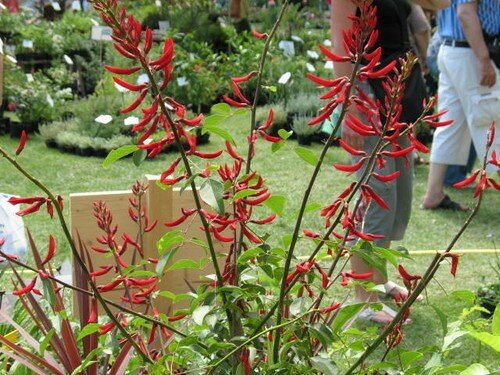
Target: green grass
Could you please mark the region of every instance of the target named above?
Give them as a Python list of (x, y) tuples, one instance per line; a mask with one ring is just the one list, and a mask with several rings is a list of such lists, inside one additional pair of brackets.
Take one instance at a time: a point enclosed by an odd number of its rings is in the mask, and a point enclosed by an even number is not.
[[(61, 153), (57, 150), (46, 148), (42, 141), (31, 134), (28, 145), (19, 158), (23, 165), (57, 194), (61, 194), (67, 200), (69, 193), (126, 189), (145, 174), (160, 174), (173, 158), (173, 154), (163, 155), (136, 168), (130, 159), (120, 160), (106, 170), (101, 167), (102, 159), (92, 157), (88, 158)], [(435, 304), (450, 317), (457, 317), (464, 305), (448, 294), (455, 289), (475, 290), (485, 276), (490, 274), (488, 266), (492, 261), (493, 254), (467, 254), (462, 257), (457, 278), (450, 277), (448, 265), (444, 265), (427, 292), (428, 300), (415, 306), (412, 317), (415, 323), (406, 329), (407, 340), (404, 345), (415, 347), (437, 344), (442, 340), (438, 321), (434, 311), (428, 304)], [(418, 208), (425, 189), (428, 166), (418, 166), (416, 170), (412, 219), (405, 239), (393, 245), (403, 246), (410, 250), (443, 250), (468, 216), (464, 213), (437, 211), (425, 211)], [(294, 141), (289, 141), (286, 149), (273, 154), (269, 143), (258, 142), (254, 169), (263, 174), (272, 193), (287, 196), (287, 216), (298, 208), (312, 168), (297, 157), (291, 149), (297, 145)], [(490, 191), (485, 194), (484, 202), (478, 215), (457, 244), (455, 249), (493, 249), (498, 241), (498, 208), (500, 204), (500, 194)], [(349, 162), (348, 154), (337, 148), (331, 148), (311, 199), (324, 204), (331, 202), (353, 177), (334, 171), (333, 162)], [(0, 192), (29, 196), (38, 193), (34, 186), (17, 173), (6, 161), (0, 159)], [(47, 245), (48, 234), (53, 233), (62, 240), (62, 234), (55, 221), (51, 221), (46, 214), (38, 213), (25, 218), (26, 225), (32, 232), (42, 251)], [(471, 363), (475, 361), (479, 344), (471, 339), (466, 339), (461, 347), (449, 357), (450, 364), (459, 358), (461, 362)], [(240, 152), (244, 154), (245, 121), (227, 125), (237, 141)], [(423, 272), (430, 261), (430, 256), (415, 256), (414, 261), (408, 262), (407, 267), (411, 272)], [(275, 238), (290, 232), (293, 221), (281, 218), (272, 228)], [(306, 216), (305, 226), (314, 230), (322, 230), (323, 222), (316, 211)], [(453, 199), (472, 204), (472, 190), (451, 191)], [(8, 150), (15, 150), (18, 141), (0, 135), (0, 145)], [(223, 147), (223, 140), (213, 135), (209, 144), (203, 150), (212, 150)], [(483, 353), (483, 364), (493, 363), (494, 353), (486, 349)], [(60, 261), (69, 256), (67, 247), (61, 246), (58, 254)], [(299, 249), (301, 254), (309, 254), (308, 244), (304, 242)], [(311, 149), (319, 153), (321, 145), (312, 145)], [(392, 279), (396, 280), (394, 273)]]

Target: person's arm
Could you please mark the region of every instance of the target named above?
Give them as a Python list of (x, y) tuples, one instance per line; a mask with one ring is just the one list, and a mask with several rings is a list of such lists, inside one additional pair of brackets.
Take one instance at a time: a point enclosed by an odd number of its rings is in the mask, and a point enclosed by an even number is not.
[(438, 10), (446, 8), (450, 6), (452, 1), (448, 0), (410, 0), (414, 3), (421, 6), (423, 8), (427, 10)]
[(476, 1), (459, 4), (457, 8), (457, 15), (467, 40), (479, 62), (480, 84), (484, 86), (492, 87), (496, 81), (496, 75), (495, 68), (491, 62), (489, 53), (486, 44), (484, 40), (480, 23), (477, 12), (478, 6)]
[[(352, 24), (348, 17), (356, 12), (356, 6), (349, 0), (332, 0), (331, 15), (331, 36), (334, 54), (345, 55), (347, 54), (344, 48), (343, 37), (343, 30), (349, 29)], [(363, 149), (364, 142), (364, 138), (360, 135), (344, 125), (342, 128), (342, 139), (351, 146), (357, 149)], [(345, 76), (350, 77), (353, 69), (351, 62), (347, 61), (348, 62), (333, 62), (335, 78)], [(355, 113), (355, 109), (350, 106), (349, 112)]]

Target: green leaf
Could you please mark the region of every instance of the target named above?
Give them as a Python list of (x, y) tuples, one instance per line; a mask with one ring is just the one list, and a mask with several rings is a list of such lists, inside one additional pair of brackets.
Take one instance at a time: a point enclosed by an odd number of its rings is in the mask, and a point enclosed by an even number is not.
[(227, 117), (226, 115), (216, 114), (212, 115), (210, 115), (205, 117), (203, 120), (203, 129), (212, 128), (212, 127), (216, 127), (226, 119)]
[(307, 311), (311, 305), (312, 301), (313, 300), (309, 297), (300, 297), (294, 299), (290, 306), (290, 313), (293, 315), (297, 316), (301, 315)]
[(181, 259), (177, 261), (174, 264), (168, 268), (168, 271), (171, 271), (179, 269), (200, 269), (200, 268), (199, 264), (195, 261), (191, 259)]
[(300, 146), (295, 148), (295, 153), (303, 160), (309, 164), (313, 166), (317, 166), (318, 160), (317, 156), (315, 152), (309, 149)]
[(157, 246), (159, 254), (160, 255), (164, 254), (165, 252), (171, 248), (176, 245), (182, 244), (184, 241), (184, 237), (181, 231), (179, 230), (174, 230), (168, 232), (163, 235), (157, 243)]
[(248, 108), (238, 108), (234, 110), (233, 109), (232, 116), (242, 116), (247, 114), (251, 110)]
[(423, 358), (423, 354), (419, 352), (411, 351), (409, 352), (405, 352), (401, 353), (400, 357), (403, 368), (409, 367), (410, 364)]
[(317, 323), (310, 327), (309, 328), (309, 333), (314, 337), (318, 339), (325, 348), (330, 346), (329, 345), (334, 341), (333, 333), (331, 329), (331, 328), (324, 324), (318, 323)]
[(447, 326), (448, 324), (447, 317), (436, 305), (432, 305), (431, 303), (431, 306), (435, 311), (439, 318), (441, 323), (443, 334), (443, 336), (446, 336), (448, 332), (448, 328)]
[(55, 328), (53, 326), (47, 333), (46, 335), (40, 344), (39, 351), (40, 349), (40, 355), (43, 356), (44, 356), (45, 351), (53, 336), (55, 332)]
[(235, 144), (235, 142), (233, 138), (229, 132), (225, 130), (214, 125), (209, 125), (211, 126), (204, 125), (202, 128), (202, 134), (209, 132), (218, 136), (222, 138), (227, 141), (232, 142), (230, 143)]
[(318, 370), (321, 373), (325, 375), (335, 375), (340, 374), (340, 372), (339, 368), (335, 365), (331, 359), (319, 356), (314, 357), (310, 358), (311, 363), (314, 369)]
[(283, 215), (286, 199), (284, 196), (276, 195), (272, 195), (272, 196), (267, 199), (267, 200), (262, 203), (269, 208), (279, 216)]
[(483, 365), (479, 363), (476, 363), (471, 365), (463, 371), (458, 374), (461, 375), (486, 375), (490, 374), (489, 370)]
[(456, 290), (451, 292), (451, 294), (459, 299), (468, 303), (472, 305), (473, 304), (474, 304), (476, 297), (474, 293), (468, 290)]
[(469, 334), (476, 339), (494, 349), (496, 352), (500, 352), (500, 336), (496, 336), (491, 334), (487, 332), (470, 332)]
[(456, 365), (447, 366), (433, 372), (432, 374), (434, 375), (438, 375), (456, 373), (457, 371), (461, 371), (465, 370), (466, 367), (464, 365), (458, 364), (454, 364)]
[(332, 329), (335, 334), (339, 332), (347, 322), (357, 314), (364, 308), (366, 304), (364, 303), (358, 303), (346, 306), (342, 308), (339, 312), (332, 325)]
[(273, 142), (271, 146), (271, 149), (272, 153), (275, 153), (282, 149), (285, 145), (285, 143), (284, 141), (281, 141), (277, 142)]
[(85, 325), (81, 331), (80, 332), (77, 338), (77, 341), (80, 341), (85, 337), (96, 332), (98, 332), (99, 328), (99, 324), (97, 323), (88, 323), (90, 324)]
[(284, 129), (279, 129), (278, 132), (279, 137), (283, 139), (284, 140), (288, 139), (293, 133), (293, 131), (287, 131)]
[(442, 349), (443, 352), (447, 350), (455, 340), (468, 333), (467, 331), (456, 330), (452, 332), (451, 332), (446, 336), (444, 337)]
[(379, 255), (374, 252), (372, 248), (372, 244), (368, 242), (363, 242), (358, 249), (353, 248), (352, 251), (360, 256), (365, 262), (374, 267), (385, 277), (387, 277), (387, 268), (383, 259)]
[(224, 203), (222, 195), (223, 193), (223, 186), (220, 182), (215, 180), (209, 179), (204, 182), (200, 189), (200, 196), (202, 200), (215, 210), (219, 214), (223, 216), (225, 212), (224, 207)]
[(228, 116), (231, 114), (231, 108), (229, 104), (225, 103), (219, 103), (212, 106), (211, 109), (210, 113), (217, 115)]
[(103, 168), (108, 168), (111, 164), (124, 157), (138, 150), (138, 149), (137, 145), (125, 145), (121, 147), (110, 152), (105, 159), (102, 164)]
[(132, 159), (135, 166), (139, 167), (146, 158), (147, 156), (147, 151), (142, 149), (139, 149), (133, 153)]
[(238, 192), (234, 195), (233, 200), (235, 200), (245, 198), (254, 194), (259, 190), (253, 189), (246, 189)]
[(256, 257), (263, 252), (263, 249), (262, 249), (258, 247), (256, 248), (250, 249), (242, 253), (238, 259), (238, 264), (246, 264), (251, 258), (255, 258)]
[(492, 331), (493, 335), (498, 336), (500, 336), (500, 309), (498, 304), (494, 312), (492, 320)]
[(210, 311), (211, 310), (211, 306), (200, 306), (194, 310), (192, 314), (192, 318), (195, 323), (199, 325), (202, 325), (205, 317)]

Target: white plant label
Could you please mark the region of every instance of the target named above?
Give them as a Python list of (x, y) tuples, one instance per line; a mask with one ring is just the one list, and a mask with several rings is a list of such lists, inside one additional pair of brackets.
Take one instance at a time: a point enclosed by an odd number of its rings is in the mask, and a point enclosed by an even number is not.
[(27, 82), (34, 82), (34, 78), (32, 74), (29, 73), (27, 74), (26, 75)]
[(61, 8), (59, 3), (55, 1), (51, 3), (52, 6), (54, 10), (58, 12), (61, 11)]
[(317, 59), (319, 58), (319, 54), (316, 51), (308, 50), (307, 53), (308, 56), (313, 59)]
[(288, 82), (291, 77), (291, 73), (290, 72), (286, 72), (279, 78), (278, 83), (284, 85)]
[(81, 11), (82, 9), (81, 10), (81, 5), (79, 0), (74, 0), (71, 5), (71, 10), (76, 11)]
[(306, 67), (309, 72), (315, 72), (316, 70), (314, 66), (315, 65), (313, 65), (310, 63), (306, 63)]
[(120, 85), (115, 82), (114, 81), (114, 85), (117, 90), (118, 91), (122, 93), (123, 93), (130, 91), (126, 88)]
[(325, 39), (323, 43), (325, 46), (330, 47), (332, 46), (331, 40), (329, 39)]
[(112, 30), (111, 27), (103, 26), (93, 26), (91, 32), (91, 38), (92, 40), (111, 41)]
[(324, 66), (325, 69), (333, 70), (334, 68), (333, 61), (327, 61)]
[(50, 107), (54, 107), (54, 102), (51, 96), (49, 95), (51, 94), (47, 94), (46, 99)]
[(157, 7), (161, 7), (162, 6), (161, 1), (162, 0), (155, 0), (155, 4)]
[(158, 22), (159, 26), (159, 30), (162, 31), (166, 31), (170, 29), (170, 22), (165, 20), (166, 21), (160, 21)]
[(143, 144), (146, 145), (151, 144), (149, 143), (153, 142), (153, 139), (152, 138), (148, 138), (144, 140)]
[(298, 36), (294, 35), (292, 35), (291, 38), (293, 41), (301, 43), (304, 43), (303, 39)]
[(113, 120), (111, 119), (113, 119), (111, 115), (101, 115), (96, 118), (95, 119), (96, 122), (103, 124), (107, 124)]
[(31, 40), (23, 40), (22, 42), (22, 46), (25, 48), (29, 49), (33, 49), (33, 41)]
[(295, 54), (295, 50), (293, 41), (287, 41), (283, 40), (279, 42), (278, 47), (282, 50), (285, 55), (290, 56), (294, 56)]
[(73, 65), (74, 63), (72, 59), (67, 55), (65, 55), (67, 54), (63, 55), (63, 57), (65, 61), (68, 65)]
[(139, 77), (137, 79), (136, 83), (140, 85), (141, 84), (145, 83), (149, 83), (150, 80), (149, 79), (148, 75), (144, 73), (144, 74), (139, 75)]
[(130, 126), (135, 125), (139, 123), (139, 118), (134, 116), (130, 116), (124, 119), (124, 125), (126, 126)]
[(90, 21), (92, 22), (93, 26), (98, 26), (100, 25), (98, 21), (93, 18), (91, 18)]
[(15, 64), (17, 64), (17, 60), (12, 56), (10, 55), (6, 55), (6, 58), (10, 61)]
[(178, 77), (177, 79), (177, 83), (179, 87), (185, 86), (188, 85), (189, 82), (187, 81), (186, 77), (182, 76), (184, 77)]

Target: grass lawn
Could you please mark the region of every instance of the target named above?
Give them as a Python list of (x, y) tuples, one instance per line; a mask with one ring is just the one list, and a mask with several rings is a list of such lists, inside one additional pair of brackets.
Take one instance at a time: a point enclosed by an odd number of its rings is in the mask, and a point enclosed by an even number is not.
[[(105, 171), (101, 168), (102, 159), (91, 157), (87, 158), (63, 153), (46, 147), (36, 136), (30, 135), (29, 144), (18, 159), (22, 164), (56, 193), (67, 199), (70, 192), (83, 192), (127, 189), (136, 179), (140, 179), (144, 174), (160, 174), (173, 158), (173, 154), (162, 155), (154, 160), (145, 162), (139, 167), (135, 167), (130, 159), (120, 160)], [(448, 265), (444, 265), (436, 277), (439, 282), (434, 283), (429, 287), (427, 300), (413, 308), (414, 324), (408, 327), (406, 345), (417, 347), (440, 343), (441, 338), (440, 324), (434, 311), (428, 304), (437, 304), (449, 317), (457, 317), (464, 305), (448, 293), (455, 289), (476, 289), (484, 277), (492, 274), (488, 267), (495, 255), (489, 254), (467, 254), (462, 257), (456, 279), (451, 277)], [(466, 213), (439, 211), (425, 211), (418, 208), (425, 189), (428, 166), (416, 167), (412, 218), (405, 240), (395, 244), (411, 250), (443, 250), (467, 217)], [(287, 216), (291, 215), (298, 207), (312, 167), (297, 157), (293, 151), (283, 149), (273, 154), (269, 143), (258, 142), (254, 169), (264, 175), (273, 194), (285, 195), (287, 199)], [(485, 195), (481, 211), (456, 245), (457, 251), (464, 249), (495, 249), (499, 239), (498, 226), (500, 194), (489, 190)], [(327, 157), (318, 182), (311, 199), (322, 204), (330, 203), (349, 181), (349, 177), (334, 170), (332, 164), (339, 161), (347, 163), (350, 158), (342, 149), (332, 148)], [(38, 194), (34, 186), (24, 179), (4, 160), (0, 160), (0, 192), (27, 196)], [(44, 252), (49, 233), (53, 233), (60, 239), (63, 235), (44, 213), (38, 213), (25, 218), (25, 222)], [(450, 364), (460, 357), (460, 362), (471, 363), (477, 360), (478, 343), (466, 338), (462, 347), (449, 357)], [(244, 154), (245, 120), (227, 125)], [(432, 257), (420, 254), (406, 265), (411, 272), (423, 272)], [(313, 230), (322, 230), (323, 222), (316, 211), (307, 215), (305, 226)], [(292, 223), (289, 219), (281, 219), (273, 227), (273, 234), (279, 236), (289, 233)], [(450, 192), (454, 199), (472, 204), (472, 189)], [(0, 145), (8, 150), (15, 150), (18, 141), (0, 135)], [(212, 150), (223, 147), (223, 140), (212, 135), (211, 141), (203, 150)], [(494, 353), (484, 348), (482, 352), (483, 364), (493, 364)], [(68, 249), (61, 246), (58, 257), (62, 260), (69, 256)], [(299, 249), (302, 254), (308, 254), (306, 244)], [(296, 141), (289, 141), (287, 147), (293, 149), (296, 145)], [(310, 148), (319, 153), (321, 146), (317, 144)]]

